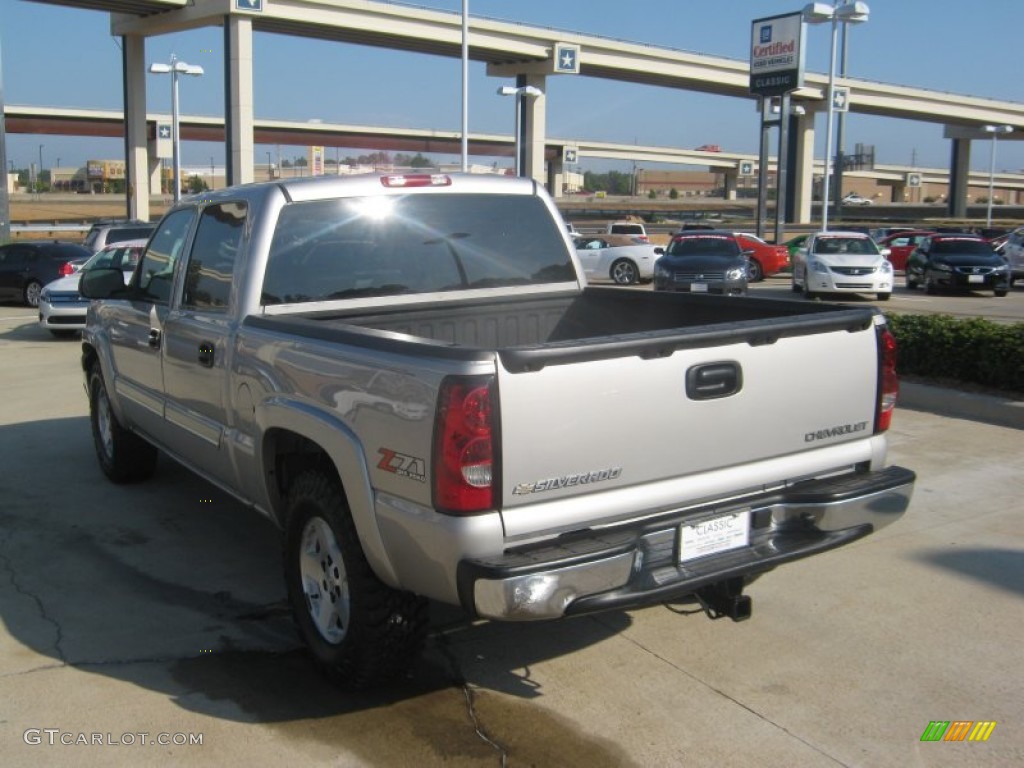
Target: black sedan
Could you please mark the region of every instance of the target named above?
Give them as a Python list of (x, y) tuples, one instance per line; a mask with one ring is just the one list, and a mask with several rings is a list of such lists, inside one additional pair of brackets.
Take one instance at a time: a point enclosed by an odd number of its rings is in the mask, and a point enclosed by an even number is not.
[(964, 234), (935, 234), (922, 240), (908, 258), (906, 268), (906, 284), (908, 289), (913, 289), (922, 284), (930, 295), (941, 289), (960, 290), (992, 290), (997, 297), (1006, 296), (1010, 283), (1010, 271), (1006, 260), (995, 251), (990, 243), (979, 236)]
[(673, 236), (664, 253), (654, 265), (654, 289), (660, 291), (682, 291), (696, 293), (711, 293), (729, 295), (744, 295), (747, 290), (749, 261), (733, 233), (713, 230), (690, 230), (681, 232)]

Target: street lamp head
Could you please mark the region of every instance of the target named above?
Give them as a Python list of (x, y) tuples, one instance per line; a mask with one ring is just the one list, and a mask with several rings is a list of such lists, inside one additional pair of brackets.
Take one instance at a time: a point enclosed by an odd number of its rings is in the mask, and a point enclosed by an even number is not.
[(539, 88), (533, 86), (524, 86), (520, 87), (508, 86), (502, 86), (497, 91), (498, 94), (504, 96), (539, 96), (544, 94)]
[(177, 60), (174, 64), (174, 69), (177, 73), (195, 76), (200, 76), (204, 74), (204, 71), (202, 67), (198, 65), (191, 65)]
[(996, 134), (1009, 133), (1013, 131), (1013, 127), (1009, 125), (982, 125), (982, 130), (987, 133)]
[(507, 96), (512, 96), (517, 95), (518, 91), (517, 87), (511, 86), (501, 86), (497, 91), (498, 95)]
[(856, 0), (853, 2), (847, 2), (837, 7), (835, 11), (838, 20), (845, 23), (862, 23), (868, 20), (870, 12), (869, 5), (861, 0)]
[(828, 3), (822, 2), (813, 2), (806, 4), (802, 11), (803, 20), (808, 23), (815, 24), (830, 22), (834, 16), (834, 6)]
[(171, 72), (171, 66), (168, 64), (156, 63), (152, 63), (149, 68), (149, 72), (155, 74), (167, 74)]

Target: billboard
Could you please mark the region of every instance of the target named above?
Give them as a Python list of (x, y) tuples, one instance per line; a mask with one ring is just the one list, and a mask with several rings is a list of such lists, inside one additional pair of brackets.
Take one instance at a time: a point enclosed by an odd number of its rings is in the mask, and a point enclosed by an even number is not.
[(780, 95), (802, 87), (804, 76), (804, 23), (800, 12), (753, 20), (752, 25), (750, 59), (750, 92), (762, 96)]

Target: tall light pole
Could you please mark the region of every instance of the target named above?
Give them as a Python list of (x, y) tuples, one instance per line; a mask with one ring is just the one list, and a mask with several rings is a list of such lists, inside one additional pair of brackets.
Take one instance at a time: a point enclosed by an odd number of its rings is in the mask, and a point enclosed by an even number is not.
[(468, 86), (468, 70), (469, 48), (468, 37), (469, 29), (468, 14), (469, 10), (468, 5), (470, 0), (462, 0), (462, 48), (461, 53), (462, 85), (461, 161), (461, 169), (464, 174), (469, 171), (468, 154), (468, 117), (469, 109)]
[(543, 92), (535, 86), (503, 86), (497, 91), (500, 96), (515, 96), (515, 175), (518, 177), (522, 175), (522, 159), (521, 138), (523, 121), (522, 114), (522, 100), (524, 96), (540, 96)]
[(191, 65), (179, 60), (173, 53), (169, 64), (154, 63), (150, 65), (149, 72), (156, 74), (170, 74), (172, 86), (172, 138), (173, 170), (173, 199), (176, 204), (180, 200), (181, 192), (180, 133), (178, 98), (178, 76), (182, 74), (200, 76), (204, 74), (202, 67), (197, 65)]
[(270, 151), (266, 151), (268, 162), (268, 180), (273, 180), (273, 164)]
[(803, 10), (804, 21), (814, 24), (831, 22), (831, 39), (829, 77), (827, 95), (827, 125), (826, 130), (825, 167), (822, 195), (822, 230), (828, 230), (828, 217), (831, 192), (832, 158), (832, 141), (835, 105), (834, 101), (837, 33), (839, 24), (861, 23), (867, 21), (869, 16), (869, 6), (861, 0), (835, 0), (834, 4), (822, 2), (813, 2), (806, 5)]
[(39, 148), (39, 172), (37, 175), (36, 191), (37, 193), (41, 191), (42, 183), (41, 175), (43, 170), (43, 151), (44, 145), (40, 143)]
[(992, 225), (992, 218), (994, 191), (994, 179), (997, 138), (999, 134), (1009, 133), (1013, 130), (1012, 126), (1006, 125), (984, 125), (981, 130), (991, 134), (989, 181), (988, 191), (986, 225), (990, 229)]

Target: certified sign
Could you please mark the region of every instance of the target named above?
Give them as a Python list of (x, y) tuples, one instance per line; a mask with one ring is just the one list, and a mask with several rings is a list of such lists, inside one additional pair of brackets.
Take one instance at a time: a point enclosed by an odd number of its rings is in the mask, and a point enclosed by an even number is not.
[(752, 22), (750, 61), (750, 91), (754, 94), (763, 96), (778, 95), (798, 89), (803, 85), (804, 71), (804, 26), (801, 13), (797, 13), (759, 19)]

